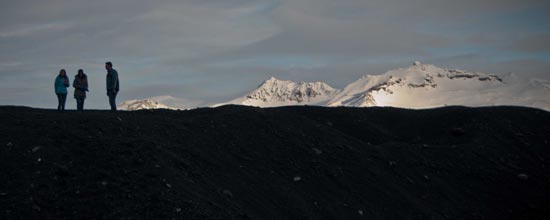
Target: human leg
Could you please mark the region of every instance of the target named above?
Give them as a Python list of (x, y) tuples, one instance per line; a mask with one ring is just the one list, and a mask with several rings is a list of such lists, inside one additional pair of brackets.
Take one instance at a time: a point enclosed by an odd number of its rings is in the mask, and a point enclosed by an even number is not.
[(82, 98), (76, 98), (77, 104), (77, 110), (82, 111), (83, 109), (84, 99)]
[(57, 110), (61, 110), (61, 106), (62, 100), (61, 94), (57, 94), (56, 92), (57, 100), (58, 98), (58, 103)]
[(60, 102), (61, 110), (65, 110), (65, 106), (67, 94), (60, 94), (61, 98)]
[(115, 111), (117, 110), (116, 103), (116, 95), (118, 94), (114, 93), (111, 93), (113, 94), (109, 94), (109, 102), (111, 109), (111, 111)]

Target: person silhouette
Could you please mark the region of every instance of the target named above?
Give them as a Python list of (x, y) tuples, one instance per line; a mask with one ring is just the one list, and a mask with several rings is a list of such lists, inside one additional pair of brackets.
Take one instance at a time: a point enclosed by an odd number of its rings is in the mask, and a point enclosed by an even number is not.
[(65, 105), (67, 94), (67, 87), (69, 87), (69, 79), (66, 74), (66, 71), (63, 69), (61, 69), (58, 76), (56, 77), (54, 85), (55, 92), (57, 96), (58, 100), (58, 105), (57, 110), (61, 111), (65, 110)]
[(82, 69), (79, 69), (77, 74), (74, 79), (73, 84), (74, 89), (75, 87), (74, 94), (74, 98), (76, 99), (77, 105), (77, 110), (82, 111), (83, 111), (84, 101), (86, 97), (86, 93), (88, 90), (88, 86), (87, 75), (85, 74), (84, 73)]
[(105, 62), (105, 67), (107, 71), (106, 80), (107, 95), (109, 98), (109, 102), (111, 109), (111, 111), (115, 111), (117, 110), (116, 103), (116, 98), (117, 94), (119, 91), (119, 81), (118, 72), (114, 69), (113, 68), (113, 64), (110, 62)]

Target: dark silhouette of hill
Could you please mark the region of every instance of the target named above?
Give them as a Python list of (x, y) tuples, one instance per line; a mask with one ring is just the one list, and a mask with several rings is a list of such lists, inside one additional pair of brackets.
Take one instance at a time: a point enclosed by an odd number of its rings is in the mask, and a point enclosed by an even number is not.
[(479, 108), (451, 107), (423, 110), (409, 110), (393, 108), (342, 108), (302, 107), (258, 108), (238, 106), (224, 106), (186, 111), (152, 110), (113, 113), (105, 111), (66, 112), (20, 107), (0, 107), (0, 219), (548, 219), (550, 207), (550, 112), (519, 107), (491, 107)]

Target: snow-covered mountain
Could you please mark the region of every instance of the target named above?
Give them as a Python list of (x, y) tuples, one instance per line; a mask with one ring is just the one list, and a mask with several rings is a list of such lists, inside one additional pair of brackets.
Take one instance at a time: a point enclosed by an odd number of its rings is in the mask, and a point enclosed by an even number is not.
[(214, 105), (217, 106), (228, 104), (233, 104), (254, 106), (263, 107), (269, 107), (291, 105), (326, 105), (330, 99), (340, 92), (338, 90), (333, 88), (327, 84), (322, 82), (301, 82), (297, 83), (292, 81), (281, 80), (271, 77), (258, 86), (258, 88), (243, 97), (238, 98), (225, 103)]
[(389, 71), (380, 75), (368, 75), (350, 84), (335, 97), (328, 102), (328, 106), (353, 106), (357, 107), (374, 106), (390, 106), (408, 108), (429, 108), (447, 105), (483, 106), (498, 105), (519, 105), (550, 109), (550, 93), (548, 81), (537, 79), (528, 83), (523, 79), (518, 78), (514, 73), (501, 76), (490, 74), (452, 69), (446, 69), (416, 62), (412, 66)]
[(148, 99), (143, 99), (141, 100), (127, 100), (125, 101), (121, 104), (116, 107), (120, 110), (124, 110), (131, 111), (146, 109), (173, 109), (169, 107), (156, 101)]
[(519, 77), (514, 74), (499, 75), (453, 69), (447, 69), (414, 61), (413, 66), (391, 70), (381, 75), (366, 75), (348, 85), (342, 90), (335, 89), (322, 82), (310, 83), (297, 83), (270, 78), (253, 91), (247, 95), (228, 102), (215, 105), (234, 104), (249, 105), (263, 107), (269, 107), (291, 105), (351, 106), (352, 107), (389, 106), (407, 108), (430, 108), (448, 105), (480, 106), (503, 105), (510, 105), (527, 106), (550, 110), (550, 81), (541, 79), (531, 79)]
[(158, 96), (144, 99), (134, 100), (129, 100), (125, 101), (117, 107), (118, 109), (131, 111), (145, 109), (189, 109), (198, 107), (205, 103), (201, 102), (203, 101), (178, 98), (170, 96)]

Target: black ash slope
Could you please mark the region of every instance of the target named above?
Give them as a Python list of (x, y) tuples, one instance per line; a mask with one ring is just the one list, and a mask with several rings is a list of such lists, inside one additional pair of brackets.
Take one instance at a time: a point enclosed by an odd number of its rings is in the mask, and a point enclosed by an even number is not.
[(112, 113), (104, 111), (64, 112), (16, 107), (0, 107), (0, 219), (543, 219), (549, 216), (550, 180), (550, 113), (542, 110), (514, 107), (498, 107), (476, 108), (452, 107), (427, 110), (409, 110), (390, 108), (346, 108), (290, 107), (264, 109), (238, 106), (226, 106), (221, 108), (184, 111), (162, 110)]

